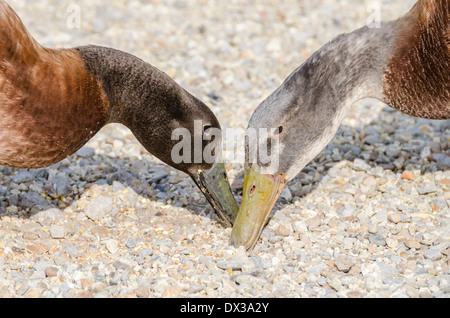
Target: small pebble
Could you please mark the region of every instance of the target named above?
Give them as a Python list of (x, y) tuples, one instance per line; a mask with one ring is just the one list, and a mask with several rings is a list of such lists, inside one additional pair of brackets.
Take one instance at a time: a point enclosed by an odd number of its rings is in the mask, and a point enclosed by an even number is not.
[(419, 241), (415, 239), (407, 239), (406, 241), (405, 239), (405, 244), (408, 248), (413, 249), (413, 248), (416, 249), (420, 249), (421, 245)]
[(344, 260), (339, 260), (335, 262), (335, 264), (338, 270), (345, 273), (349, 272), (353, 265), (355, 264), (354, 261), (346, 259)]
[(83, 147), (75, 153), (77, 154), (75, 155), (85, 158), (90, 158), (95, 155), (95, 149), (94, 149), (90, 147)]
[(181, 294), (181, 290), (175, 287), (171, 286), (172, 287), (169, 287), (165, 290), (164, 291), (162, 295), (163, 298), (177, 298)]
[(402, 215), (398, 213), (392, 213), (388, 215), (388, 220), (391, 222), (396, 224), (401, 222), (402, 218)]
[(436, 192), (437, 191), (437, 187), (434, 185), (425, 185), (417, 188), (417, 190), (420, 195), (424, 195)]
[(112, 210), (113, 206), (113, 202), (112, 198), (107, 197), (103, 196), (99, 196), (91, 201), (87, 206), (85, 212), (86, 216), (93, 220), (98, 220), (105, 216), (106, 215)]
[(367, 171), (371, 168), (370, 167), (364, 160), (359, 159), (355, 159), (353, 163), (353, 169), (356, 171)]
[(370, 234), (369, 236), (369, 240), (370, 242), (375, 244), (379, 246), (384, 246), (386, 243), (386, 239), (383, 237), (379, 235), (375, 234)]
[(117, 241), (113, 239), (110, 239), (106, 241), (105, 244), (106, 249), (112, 254), (116, 253), (117, 252), (119, 248), (118, 243)]
[(65, 233), (64, 228), (63, 226), (56, 225), (52, 225), (49, 230), (51, 237), (55, 239), (61, 239), (65, 237)]
[(45, 273), (46, 277), (56, 277), (58, 272), (58, 269), (54, 267), (50, 266), (50, 267), (45, 268)]
[(439, 260), (443, 258), (443, 256), (441, 252), (435, 249), (431, 248), (424, 252), (424, 257), (427, 259), (431, 259), (429, 260), (435, 261)]
[(415, 178), (415, 176), (413, 172), (408, 171), (404, 171), (402, 174), (402, 179), (409, 180), (414, 180)]
[(34, 214), (29, 218), (33, 220), (34, 220), (42, 225), (47, 226), (49, 226), (54, 223), (60, 222), (64, 220), (64, 215), (61, 210), (60, 210), (56, 208), (52, 208), (47, 210), (38, 212), (39, 213)]
[(275, 234), (281, 236), (286, 237), (291, 235), (292, 233), (292, 232), (291, 228), (286, 226), (282, 224), (278, 226), (275, 232)]

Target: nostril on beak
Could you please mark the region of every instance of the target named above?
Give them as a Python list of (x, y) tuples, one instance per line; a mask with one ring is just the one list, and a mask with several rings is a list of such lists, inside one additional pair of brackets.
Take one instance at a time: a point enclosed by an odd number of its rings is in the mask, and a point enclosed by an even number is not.
[(253, 184), (249, 192), (249, 196), (253, 196), (255, 194), (256, 190), (256, 186), (254, 185)]

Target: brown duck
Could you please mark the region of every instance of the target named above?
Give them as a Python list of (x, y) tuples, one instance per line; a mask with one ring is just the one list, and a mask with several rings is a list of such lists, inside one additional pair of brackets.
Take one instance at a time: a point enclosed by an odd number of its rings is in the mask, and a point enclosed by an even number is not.
[(261, 162), (254, 154), (251, 143), (246, 144), (246, 168), (242, 204), (232, 232), (232, 243), (250, 248), (255, 244), (282, 189), (292, 179), (331, 141), (352, 104), (364, 98), (376, 98), (396, 109), (412, 116), (434, 119), (450, 119), (450, 0), (419, 0), (409, 12), (399, 20), (382, 24), (380, 28), (364, 27), (348, 34), (341, 35), (321, 48), (287, 78), (282, 85), (257, 107), (249, 123), (248, 129), (272, 128), (272, 134), (258, 141), (256, 146), (260, 148), (277, 137), (279, 148), (276, 165)]
[[(204, 160), (187, 160), (174, 162), (171, 157), (171, 150), (178, 141), (171, 138), (173, 130), (183, 128), (191, 133), (192, 141), (198, 133), (204, 149), (211, 142), (202, 137), (211, 128), (221, 128), (218, 120), (207, 106), (182, 88), (163, 72), (134, 56), (111, 48), (91, 46), (55, 50), (43, 47), (34, 40), (11, 7), (5, 1), (0, 0), (0, 165), (21, 168), (38, 168), (51, 165), (74, 153), (88, 141), (104, 126), (110, 123), (121, 123), (128, 127), (147, 150), (167, 164), (190, 175), (205, 195), (224, 223), (231, 224), (237, 213), (237, 205), (231, 192), (224, 166), (219, 159), (221, 154), (216, 154), (216, 162), (208, 163)], [(193, 129), (195, 120), (201, 121), (205, 131)]]

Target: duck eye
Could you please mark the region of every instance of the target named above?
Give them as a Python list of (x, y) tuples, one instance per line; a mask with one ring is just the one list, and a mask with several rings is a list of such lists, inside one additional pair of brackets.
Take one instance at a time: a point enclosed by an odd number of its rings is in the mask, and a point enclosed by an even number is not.
[(275, 134), (281, 134), (283, 130), (283, 126), (279, 126), (275, 131)]

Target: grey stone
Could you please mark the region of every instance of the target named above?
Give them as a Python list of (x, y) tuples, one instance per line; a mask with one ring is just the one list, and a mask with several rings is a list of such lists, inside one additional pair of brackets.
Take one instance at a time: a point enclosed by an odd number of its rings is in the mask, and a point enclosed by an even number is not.
[(49, 181), (54, 184), (54, 187), (57, 195), (68, 196), (72, 190), (71, 181), (72, 183), (71, 179), (65, 176), (60, 176)]
[(280, 195), (280, 197), (287, 201), (288, 202), (292, 201), (292, 196), (291, 192), (288, 187), (285, 187), (282, 191)]
[(239, 274), (235, 276), (233, 280), (238, 284), (241, 285), (245, 284), (250, 286), (253, 287), (260, 287), (268, 284), (266, 280), (262, 278), (256, 277), (252, 275), (246, 274)]
[(417, 190), (420, 195), (425, 195), (431, 193), (433, 193), (437, 191), (437, 189), (436, 185), (424, 185), (426, 186), (418, 187)]
[(77, 248), (75, 246), (71, 245), (66, 245), (68, 246), (65, 246), (64, 250), (69, 256), (73, 258), (77, 258), (79, 254), (79, 252)]
[(86, 147), (83, 147), (76, 152), (76, 155), (83, 158), (90, 158), (94, 156), (95, 154), (95, 149), (94, 149), (90, 147), (84, 146)]
[(153, 255), (153, 250), (150, 248), (146, 248), (139, 251), (139, 257), (144, 258), (148, 257), (152, 255)]
[(119, 269), (129, 269), (134, 267), (138, 264), (136, 262), (123, 257), (121, 257), (113, 262), (113, 264), (114, 268)]
[(303, 221), (295, 221), (293, 224), (293, 228), (294, 232), (304, 234), (308, 232), (308, 229), (306, 223)]
[(424, 252), (424, 257), (427, 259), (431, 259), (429, 260), (435, 261), (440, 260), (443, 256), (443, 254), (439, 251), (437, 249), (431, 248)]
[(50, 234), (51, 237), (55, 239), (60, 239), (64, 238), (65, 234), (64, 227), (57, 225), (52, 225), (49, 230)]
[(442, 168), (449, 168), (450, 166), (450, 157), (448, 154), (444, 153), (435, 153), (437, 154), (432, 154), (431, 156), (441, 167)]
[(379, 143), (381, 143), (381, 140), (379, 136), (377, 135), (368, 135), (370, 136), (366, 136), (363, 141), (367, 144), (372, 145)]
[(121, 182), (117, 181), (113, 181), (112, 186), (112, 191), (115, 192), (121, 192), (125, 190), (126, 188)]
[(375, 244), (379, 246), (382, 246), (386, 245), (386, 240), (383, 236), (376, 234), (369, 234), (369, 240), (370, 242)]
[(370, 167), (364, 160), (358, 158), (354, 160), (353, 165), (353, 170), (358, 171), (367, 171), (371, 168)]
[(30, 172), (26, 170), (20, 170), (17, 174), (11, 177), (11, 180), (16, 183), (20, 183), (29, 182), (34, 180), (34, 175)]
[(334, 262), (339, 271), (346, 273), (349, 272), (352, 267), (353, 266), (355, 265), (355, 261), (350, 259), (341, 259)]
[(49, 226), (52, 224), (60, 222), (64, 220), (65, 219), (64, 215), (62, 211), (56, 208), (52, 208), (47, 210), (41, 211), (32, 215), (30, 218), (35, 221), (44, 226)]
[(31, 208), (35, 206), (50, 206), (50, 205), (44, 197), (39, 194), (35, 192), (25, 192), (27, 193), (23, 193), (20, 201), (22, 206), (26, 208)]
[(156, 183), (160, 182), (160, 181), (168, 176), (168, 175), (169, 174), (164, 171), (156, 171), (153, 175), (148, 181), (151, 185), (151, 183)]
[(102, 218), (109, 213), (110, 213), (113, 208), (113, 199), (109, 197), (101, 196), (99, 196), (91, 201), (86, 207), (85, 213), (87, 217), (93, 220), (98, 220)]
[(344, 205), (346, 206), (342, 206), (337, 209), (337, 213), (343, 218), (348, 218), (354, 216), (356, 213), (356, 208), (350, 205)]
[(386, 148), (385, 152), (388, 157), (393, 158), (397, 158), (400, 154), (400, 150), (394, 146), (390, 146)]
[(220, 269), (225, 270), (231, 269), (232, 270), (241, 270), (244, 266), (245, 265), (244, 262), (238, 261), (229, 261), (219, 260), (216, 264)]

